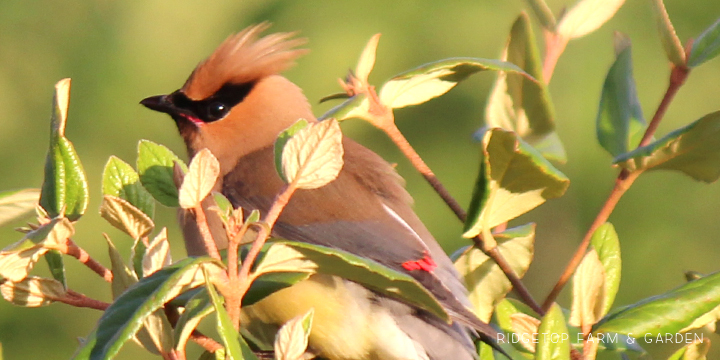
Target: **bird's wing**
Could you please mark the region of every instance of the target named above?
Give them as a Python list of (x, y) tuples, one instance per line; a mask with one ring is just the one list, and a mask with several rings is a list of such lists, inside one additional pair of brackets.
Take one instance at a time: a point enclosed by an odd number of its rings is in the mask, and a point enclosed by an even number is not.
[[(390, 165), (373, 152), (346, 137), (343, 141), (345, 151), (344, 166), (338, 178), (321, 188), (310, 190), (297, 190), (283, 211), (273, 230), (275, 235), (286, 239), (316, 244), (344, 250), (359, 256), (371, 259), (391, 268), (411, 275), (425, 287), (443, 304), (454, 319), (471, 326), (488, 337), (495, 338), (496, 332), (486, 324), (477, 319), (469, 309), (466, 291), (451, 261), (411, 209), (411, 199), (404, 188), (401, 179)], [(234, 205), (249, 209), (257, 209), (265, 214), (283, 185), (282, 181), (275, 172), (272, 146), (243, 157), (237, 165), (223, 180), (223, 192)]]

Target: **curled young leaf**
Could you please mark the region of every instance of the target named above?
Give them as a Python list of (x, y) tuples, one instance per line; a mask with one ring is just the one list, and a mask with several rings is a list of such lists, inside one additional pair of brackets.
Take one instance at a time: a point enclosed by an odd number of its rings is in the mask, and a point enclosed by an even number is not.
[(24, 190), (8, 191), (0, 193), (0, 226), (15, 220), (32, 213), (38, 204), (40, 193), (39, 189), (22, 189)]
[(58, 249), (64, 241), (74, 234), (74, 229), (70, 221), (66, 218), (56, 218), (38, 228), (28, 233), (18, 242), (8, 246), (0, 252), (0, 276), (14, 282), (19, 282), (28, 276), (28, 274), (38, 260), (50, 250)]
[(673, 63), (676, 66), (685, 66), (685, 51), (680, 40), (677, 35), (665, 7), (663, 0), (652, 0), (652, 5), (662, 44), (669, 61)]
[(312, 123), (298, 131), (276, 150), (281, 152), (282, 176), (289, 184), (293, 184), (301, 189), (313, 189), (321, 187), (334, 180), (338, 175), (343, 165), (343, 155), (342, 134), (338, 122), (333, 119)]
[(153, 221), (144, 213), (132, 205), (127, 201), (117, 197), (109, 195), (104, 195), (100, 210), (100, 215), (112, 225), (127, 234), (134, 239), (138, 239), (148, 234), (154, 227)]
[(381, 34), (378, 33), (372, 36), (370, 40), (369, 40), (360, 57), (358, 63), (356, 67), (355, 76), (363, 83), (367, 84), (369, 75), (374, 67), (376, 56), (376, 52), (378, 44)]
[(202, 200), (210, 193), (216, 182), (220, 173), (220, 166), (218, 161), (212, 153), (207, 149), (203, 149), (196, 154), (190, 164), (188, 171), (180, 188), (179, 193), (179, 203), (182, 208), (187, 209), (193, 208), (199, 205)]
[(171, 264), (172, 260), (170, 252), (170, 245), (167, 236), (167, 229), (163, 228), (160, 232), (149, 244), (142, 259), (143, 277), (145, 277)]
[(536, 335), (541, 322), (539, 319), (523, 313), (518, 312), (514, 314), (510, 315), (511, 326), (515, 334), (517, 334), (520, 340), (520, 344), (529, 351), (535, 353), (536, 345), (533, 339)]
[(302, 360), (308, 345), (308, 340), (312, 326), (314, 310), (310, 309), (306, 314), (293, 318), (283, 325), (277, 333), (274, 345), (275, 360)]
[(569, 322), (571, 325), (580, 327), (583, 329), (588, 329), (600, 319), (602, 315), (603, 303), (602, 305), (605, 273), (602, 265), (595, 250), (591, 249), (585, 256), (573, 275), (573, 284), (572, 291), (573, 295), (571, 311)]
[(4, 299), (18, 306), (31, 307), (36, 307), (45, 306), (65, 296), (66, 292), (62, 283), (53, 279), (49, 279), (33, 276), (30, 276), (18, 282), (6, 281), (0, 285), (0, 291)]
[(719, 19), (696, 38), (691, 49), (687, 65), (690, 67), (695, 67), (717, 56), (720, 52), (720, 19)]

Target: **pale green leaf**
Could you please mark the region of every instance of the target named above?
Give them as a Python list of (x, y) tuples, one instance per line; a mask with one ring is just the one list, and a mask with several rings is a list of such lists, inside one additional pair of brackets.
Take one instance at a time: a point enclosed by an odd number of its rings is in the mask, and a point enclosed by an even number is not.
[(192, 297), (187, 302), (181, 315), (176, 324), (174, 341), (176, 349), (184, 349), (192, 333), (203, 319), (214, 311), (214, 309), (210, 301), (209, 294), (205, 289), (201, 289)]
[(515, 133), (497, 128), (486, 131), (483, 141), (483, 158), (465, 226), (464, 237), (473, 237), (500, 224), (504, 223), (540, 205), (548, 199), (562, 196), (569, 185), (569, 179), (558, 170), (529, 145), (519, 139)]
[(163, 228), (160, 232), (148, 245), (142, 260), (143, 277), (149, 276), (151, 274), (172, 263), (172, 260), (170, 252), (170, 245), (167, 236), (167, 229)]
[(321, 187), (334, 180), (338, 175), (343, 165), (343, 155), (342, 134), (338, 122), (333, 119), (312, 123), (298, 131), (285, 144), (282, 148), (282, 173), (287, 182), (296, 186), (300, 189), (313, 189)]
[(384, 84), (378, 93), (381, 103), (390, 108), (400, 108), (420, 104), (446, 93), (461, 81), (478, 72), (486, 70), (507, 71), (519, 73), (531, 79), (532, 77), (515, 65), (507, 62), (497, 60), (474, 58), (450, 58), (427, 64), (395, 76)]
[(106, 165), (103, 172), (103, 181), (102, 186), (104, 195), (110, 195), (124, 199), (151, 218), (154, 216), (154, 210), (155, 202), (153, 198), (142, 185), (138, 175), (131, 166), (115, 156), (111, 156)]
[(45, 306), (65, 296), (66, 292), (62, 283), (53, 279), (49, 279), (33, 276), (29, 276), (19, 282), (5, 281), (0, 286), (0, 291), (4, 299), (16, 305), (26, 307), (36, 307)]
[(542, 319), (539, 329), (538, 328), (539, 337), (535, 355), (536, 360), (570, 360), (570, 344), (568, 331), (561, 308), (556, 304), (554, 304), (548, 311)]
[(700, 340), (697, 340), (683, 347), (671, 355), (667, 360), (706, 360), (709, 352), (711, 341), (710, 343), (710, 339), (704, 339)]
[(665, 7), (663, 0), (652, 0), (652, 5), (661, 41), (668, 60), (676, 66), (684, 66), (686, 61), (685, 56), (685, 52), (681, 42), (676, 33)]
[(0, 277), (15, 282), (19, 282), (28, 276), (28, 274), (40, 258), (49, 251), (57, 249), (63, 242), (74, 234), (74, 229), (70, 221), (66, 218), (55, 218), (37, 229), (28, 233), (19, 241), (4, 248), (0, 253)]
[(355, 75), (361, 82), (366, 83), (368, 82), (368, 78), (374, 66), (376, 57), (376, 52), (378, 44), (381, 34), (377, 34), (373, 35), (365, 47), (359, 59), (358, 63), (356, 67)]
[(128, 267), (124, 262), (120, 254), (107, 234), (103, 234), (108, 245), (108, 252), (110, 260), (113, 277), (111, 285), (112, 294), (112, 298), (116, 299), (127, 289), (134, 284), (138, 282), (138, 278)]
[[(455, 262), (455, 267), (463, 278), (469, 292), (468, 296), (479, 319), (485, 322), (489, 322), (496, 304), (503, 299), (513, 287), (499, 266), (485, 254), (476, 247), (469, 247)], [(520, 227), (509, 229), (501, 233), (493, 235), (498, 244), (498, 250), (509, 263), (514, 272), (521, 278), (525, 274), (532, 260), (534, 251), (534, 240), (535, 224), (528, 224)]]
[(314, 310), (311, 308), (306, 314), (298, 316), (290, 320), (281, 327), (277, 333), (274, 345), (275, 360), (295, 360), (302, 359), (308, 345), (308, 340), (312, 326)]
[(542, 27), (550, 31), (554, 31), (557, 24), (557, 22), (551, 10), (544, 0), (527, 0), (528, 5), (529, 5)]
[(514, 23), (506, 46), (501, 56), (501, 60), (515, 64), (539, 81), (535, 81), (517, 73), (500, 71), (495, 82), (489, 97), (485, 112), (485, 128), (492, 128), (497, 127), (516, 132), (523, 140), (532, 145), (547, 158), (564, 162), (566, 158), (564, 149), (555, 131), (554, 116), (554, 110), (547, 86), (542, 80), (542, 63), (530, 22), (527, 15), (523, 12)]
[(619, 288), (621, 276), (621, 261), (619, 240), (616, 231), (611, 223), (605, 223), (599, 227), (593, 234), (591, 241), (591, 246), (597, 253), (603, 268), (605, 278), (603, 286), (603, 297), (601, 310), (598, 316), (603, 316), (609, 312)]
[(40, 189), (24, 189), (22, 190), (8, 191), (0, 193), (0, 226), (23, 217), (32, 213), (35, 208), (38, 204), (40, 193)]
[(617, 11), (623, 4), (625, 0), (580, 0), (560, 19), (557, 28), (557, 33), (562, 36), (569, 39), (582, 37), (596, 30), (615, 15)]
[(366, 95), (361, 93), (354, 96), (346, 100), (342, 103), (332, 108), (320, 117), (319, 120), (324, 120), (332, 118), (341, 121), (352, 118), (356, 118), (369, 119), (369, 102)]
[(100, 210), (100, 215), (112, 225), (127, 234), (134, 239), (139, 239), (149, 233), (154, 227), (153, 221), (144, 213), (125, 200), (111, 195), (104, 195)]
[(583, 328), (594, 324), (601, 318), (602, 314), (603, 304), (602, 304), (605, 273), (602, 265), (595, 250), (591, 249), (584, 257), (573, 276), (571, 315), (569, 321), (571, 325)]
[(202, 200), (208, 195), (213, 188), (220, 174), (220, 166), (218, 161), (212, 153), (207, 149), (203, 149), (196, 154), (192, 160), (179, 192), (179, 203), (182, 208), (187, 209), (193, 208), (199, 205)]
[(147, 140), (141, 140), (138, 145), (138, 150), (137, 167), (141, 183), (153, 197), (163, 205), (171, 207), (178, 207), (178, 190), (173, 180), (173, 172), (174, 162), (180, 163), (181, 168), (187, 172), (187, 166), (170, 150), (164, 146), (152, 142)]
[(714, 23), (695, 39), (689, 54), (688, 65), (690, 67), (694, 67), (714, 58), (720, 53), (720, 19), (719, 19)]
[(616, 33), (616, 38), (619, 45), (616, 49), (617, 57), (607, 74), (602, 91), (596, 123), (597, 134), (598, 140), (602, 147), (614, 157), (636, 148), (644, 134), (646, 124), (638, 98), (633, 73), (630, 41), (623, 35)]
[(274, 151), (275, 167), (277, 172), (283, 180), (287, 183), (289, 183), (283, 172), (282, 161), (282, 157), (283, 151), (288, 141), (296, 134), (301, 130), (307, 127), (309, 123), (306, 119), (299, 119), (292, 125), (286, 129), (281, 132), (277, 137), (274, 144)]
[(680, 171), (697, 180), (711, 183), (720, 177), (720, 112), (714, 112), (682, 128), (675, 130), (659, 140), (631, 152), (620, 155), (613, 162), (630, 171), (649, 170), (659, 170), (659, 169)]

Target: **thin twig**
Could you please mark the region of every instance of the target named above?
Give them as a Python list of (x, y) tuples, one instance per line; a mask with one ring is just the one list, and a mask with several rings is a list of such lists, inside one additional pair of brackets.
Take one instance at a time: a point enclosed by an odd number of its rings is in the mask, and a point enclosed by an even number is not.
[(206, 252), (210, 256), (216, 259), (220, 260), (221, 258), (215, 242), (211, 233), (204, 210), (200, 202), (193, 209), (199, 231), (202, 236)]
[(111, 304), (102, 301), (90, 298), (83, 294), (76, 292), (72, 290), (68, 289), (66, 294), (63, 298), (58, 298), (57, 301), (76, 307), (96, 309), (96, 310), (105, 311)]
[[(607, 220), (622, 196), (629, 188), (641, 173), (642, 171), (630, 172), (623, 168), (616, 180), (613, 188), (584, 237), (581, 243), (554, 287), (543, 303), (543, 309), (549, 309), (582, 260), (589, 246), (593, 234), (600, 225), (604, 224)], [(661, 120), (665, 114), (669, 105), (679, 89), (683, 84), (689, 73), (689, 69), (684, 67), (674, 67), (671, 73), (669, 85), (639, 145), (644, 146), (650, 142)]]
[(112, 272), (104, 266), (95, 260), (83, 249), (76, 244), (71, 240), (71, 239), (67, 238), (65, 244), (65, 248), (60, 248), (58, 250), (79, 260), (83, 264), (100, 276), (107, 282), (112, 282), (113, 278)]

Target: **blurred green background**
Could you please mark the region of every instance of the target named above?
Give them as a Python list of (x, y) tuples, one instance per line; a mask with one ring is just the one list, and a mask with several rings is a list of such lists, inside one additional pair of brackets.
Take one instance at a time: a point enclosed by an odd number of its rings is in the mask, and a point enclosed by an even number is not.
[[(184, 148), (171, 120), (137, 104), (145, 96), (168, 93), (180, 87), (193, 68), (228, 35), (265, 19), (274, 23), (271, 31), (298, 31), (309, 40), (310, 53), (285, 75), (301, 86), (312, 103), (339, 90), (336, 80), (353, 67), (362, 48), (373, 33), (383, 33), (371, 82), (379, 84), (390, 76), (429, 61), (458, 56), (498, 58), (511, 24), (526, 4), (522, 1), (281, 1), (99, 1), (2, 0), (0, 8), (0, 190), (40, 186), (48, 137), (50, 108), (54, 82), (66, 77), (73, 78), (67, 136), (73, 141), (88, 174), (91, 193), (90, 210), (78, 225), (74, 240), (102, 262), (108, 264), (106, 245), (100, 233), (107, 232), (126, 253), (131, 240), (98, 217), (101, 172), (108, 157), (114, 154), (134, 165), (137, 141), (144, 138), (165, 144), (184, 157)], [(596, 142), (594, 124), (603, 79), (613, 59), (612, 31), (622, 31), (632, 38), (637, 87), (646, 118), (651, 117), (665, 89), (669, 72), (647, 1), (630, 1), (600, 30), (571, 43), (558, 64), (550, 86), (556, 110), (558, 131), (567, 149), (569, 162), (559, 167), (572, 180), (568, 193), (513, 222), (537, 221), (536, 259), (524, 281), (538, 300), (545, 298), (612, 186), (617, 170), (610, 167), (610, 158)], [(611, 219), (620, 237), (623, 256), (622, 284), (615, 305), (628, 304), (683, 284), (683, 271), (713, 272), (719, 269), (720, 185), (698, 183), (680, 174), (660, 172), (644, 175), (623, 198)], [(494, 74), (482, 72), (442, 97), (420, 106), (399, 110), (396, 114), (400, 128), (460, 203), (468, 205), (478, 165), (478, 148), (470, 136), (481, 125), (485, 102)], [(80, 338), (90, 332), (101, 313), (57, 304), (41, 309), (24, 309), (0, 302), (0, 338), (6, 359), (69, 359)], [(416, 211), (449, 252), (464, 244), (459, 222), (381, 132), (358, 120), (343, 123), (345, 133), (396, 163), (416, 201)], [(720, 108), (720, 60), (716, 59), (694, 70), (660, 125), (659, 136)], [(720, 3), (716, 0), (666, 0), (668, 11), (682, 40), (696, 36), (720, 16)], [(109, 302), (109, 287), (90, 271), (68, 259), (69, 284), (75, 290)], [(172, 210), (159, 206), (156, 212), (157, 224), (169, 227), (176, 260), (184, 254)], [(153, 359), (131, 344), (122, 350), (119, 359)], [(21, 237), (12, 229), (17, 223), (0, 230), (3, 247)], [(676, 346), (647, 346), (659, 358), (665, 358)], [(548, 1), (556, 14), (571, 2)], [(325, 104), (315, 106), (318, 116), (330, 107)], [(569, 307), (567, 290), (559, 300)]]

